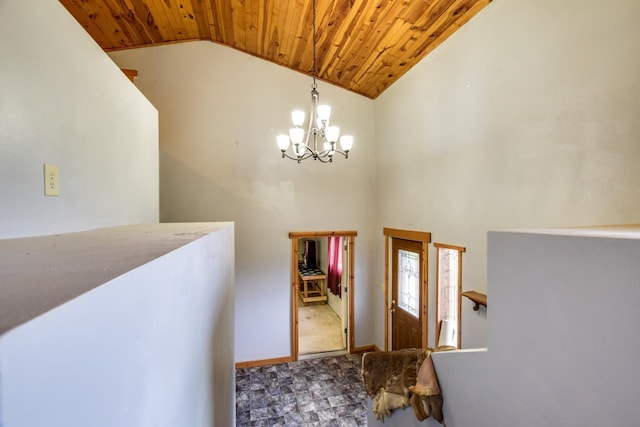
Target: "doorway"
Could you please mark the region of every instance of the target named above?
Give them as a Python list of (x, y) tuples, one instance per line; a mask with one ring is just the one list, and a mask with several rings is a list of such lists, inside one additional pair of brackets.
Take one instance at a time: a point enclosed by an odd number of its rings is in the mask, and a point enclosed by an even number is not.
[(428, 266), (428, 245), (432, 239), (430, 233), (415, 231), (384, 228), (385, 244), (385, 350), (396, 350), (404, 348), (427, 348)]
[(300, 356), (308, 357), (338, 350), (348, 352), (352, 350), (355, 340), (353, 315), (354, 299), (354, 262), (355, 238), (358, 232), (352, 231), (292, 232), (288, 234), (291, 240), (291, 317), (292, 360), (298, 360)]

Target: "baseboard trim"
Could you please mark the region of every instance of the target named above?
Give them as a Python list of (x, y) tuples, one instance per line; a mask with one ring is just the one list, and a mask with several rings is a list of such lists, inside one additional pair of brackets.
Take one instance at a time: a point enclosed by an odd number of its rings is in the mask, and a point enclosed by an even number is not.
[(235, 368), (238, 369), (240, 368), (255, 367), (273, 364), (288, 363), (293, 361), (293, 356), (288, 356), (286, 357), (282, 357), (278, 358), (268, 359), (254, 361), (238, 362), (235, 364)]
[[(258, 360), (254, 361), (238, 362), (234, 365), (236, 369), (252, 367), (257, 367), (267, 365), (285, 363), (293, 362), (294, 360), (292, 356), (283, 357), (270, 359)], [(352, 348), (350, 352), (352, 354), (358, 354), (362, 353), (369, 352), (381, 351), (375, 344), (366, 346)]]
[(374, 344), (372, 345), (364, 346), (360, 347), (356, 347), (352, 348), (351, 353), (356, 354), (368, 352), (382, 351)]

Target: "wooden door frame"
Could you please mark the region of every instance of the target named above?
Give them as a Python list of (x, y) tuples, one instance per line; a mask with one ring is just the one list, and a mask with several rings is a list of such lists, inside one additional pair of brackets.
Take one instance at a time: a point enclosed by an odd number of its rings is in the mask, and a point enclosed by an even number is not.
[(439, 243), (434, 242), (433, 245), (436, 249), (436, 291), (435, 318), (436, 324), (434, 348), (438, 347), (441, 326), (439, 317), (440, 303), (440, 286), (439, 282), (440, 268), (440, 249), (448, 249), (458, 251), (458, 272), (457, 295), (457, 348), (461, 350), (461, 329), (462, 321), (461, 317), (462, 313), (461, 307), (462, 289), (462, 254), (466, 251), (465, 247)]
[(422, 347), (426, 349), (428, 335), (427, 331), (428, 323), (427, 317), (428, 297), (428, 245), (431, 241), (431, 233), (425, 232), (387, 228), (383, 228), (383, 233), (385, 237), (385, 271), (384, 288), (385, 298), (384, 321), (384, 345), (385, 351), (389, 351), (389, 312), (390, 306), (389, 302), (390, 268), (390, 263), (389, 254), (391, 246), (391, 240), (395, 238), (419, 242), (421, 243), (421, 260), (422, 280), (420, 285), (422, 295), (424, 296), (421, 309), (422, 321), (421, 330), (422, 328)]
[(349, 281), (347, 293), (348, 301), (348, 320), (347, 324), (349, 341), (347, 349), (350, 353), (354, 351), (355, 345), (354, 303), (355, 287), (355, 276), (354, 271), (355, 261), (355, 238), (357, 235), (357, 231), (315, 231), (313, 232), (290, 232), (289, 237), (291, 241), (291, 286), (290, 290), (291, 294), (291, 341), (292, 361), (297, 361), (299, 356), (298, 339), (298, 278), (299, 240), (307, 238), (330, 237), (344, 237), (348, 238), (348, 267)]

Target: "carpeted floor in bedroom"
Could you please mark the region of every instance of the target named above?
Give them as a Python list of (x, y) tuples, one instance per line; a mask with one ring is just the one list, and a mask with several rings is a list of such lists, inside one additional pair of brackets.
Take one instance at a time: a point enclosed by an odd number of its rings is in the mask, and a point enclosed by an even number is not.
[(327, 304), (300, 304), (298, 310), (299, 338), (298, 342), (299, 354), (302, 355), (313, 353), (326, 352), (345, 349), (346, 341), (343, 341), (343, 329), (341, 319), (331, 307)]

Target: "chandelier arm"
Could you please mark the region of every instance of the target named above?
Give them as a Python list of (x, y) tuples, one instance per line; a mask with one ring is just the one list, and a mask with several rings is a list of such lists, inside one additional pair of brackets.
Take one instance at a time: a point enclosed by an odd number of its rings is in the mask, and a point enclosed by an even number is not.
[(287, 158), (293, 160), (297, 160), (298, 158), (294, 156), (292, 156), (285, 152), (282, 152), (282, 158)]
[(293, 160), (295, 160), (299, 162), (303, 160), (305, 160), (312, 157), (312, 154), (308, 153), (309, 152), (306, 153), (301, 157), (294, 155), (293, 156), (285, 152), (282, 152), (282, 156), (283, 158), (287, 158)]
[(317, 151), (317, 156), (323, 158), (329, 157), (328, 156), (329, 150), (323, 150), (318, 152)]
[(313, 158), (317, 157), (317, 153), (311, 150), (307, 147), (307, 149), (305, 153), (302, 157), (300, 157), (301, 160), (305, 160), (313, 157)]
[(339, 154), (346, 158), (348, 158), (348, 153), (344, 152), (340, 150), (336, 149), (337, 150), (333, 150), (333, 155), (329, 156), (329, 154), (330, 150), (326, 150), (318, 154), (319, 157), (325, 158), (329, 159), (330, 158), (336, 157), (336, 154)]
[(300, 161), (305, 160), (306, 160), (313, 157), (313, 154), (308, 152), (303, 155), (303, 156), (299, 158)]
[(346, 152), (336, 148), (334, 151), (333, 149), (334, 153), (335, 156), (335, 152), (336, 153), (343, 155), (345, 158), (348, 157), (348, 152)]
[(333, 158), (324, 156), (324, 157), (319, 156), (315, 159), (318, 160), (323, 163), (331, 163)]

